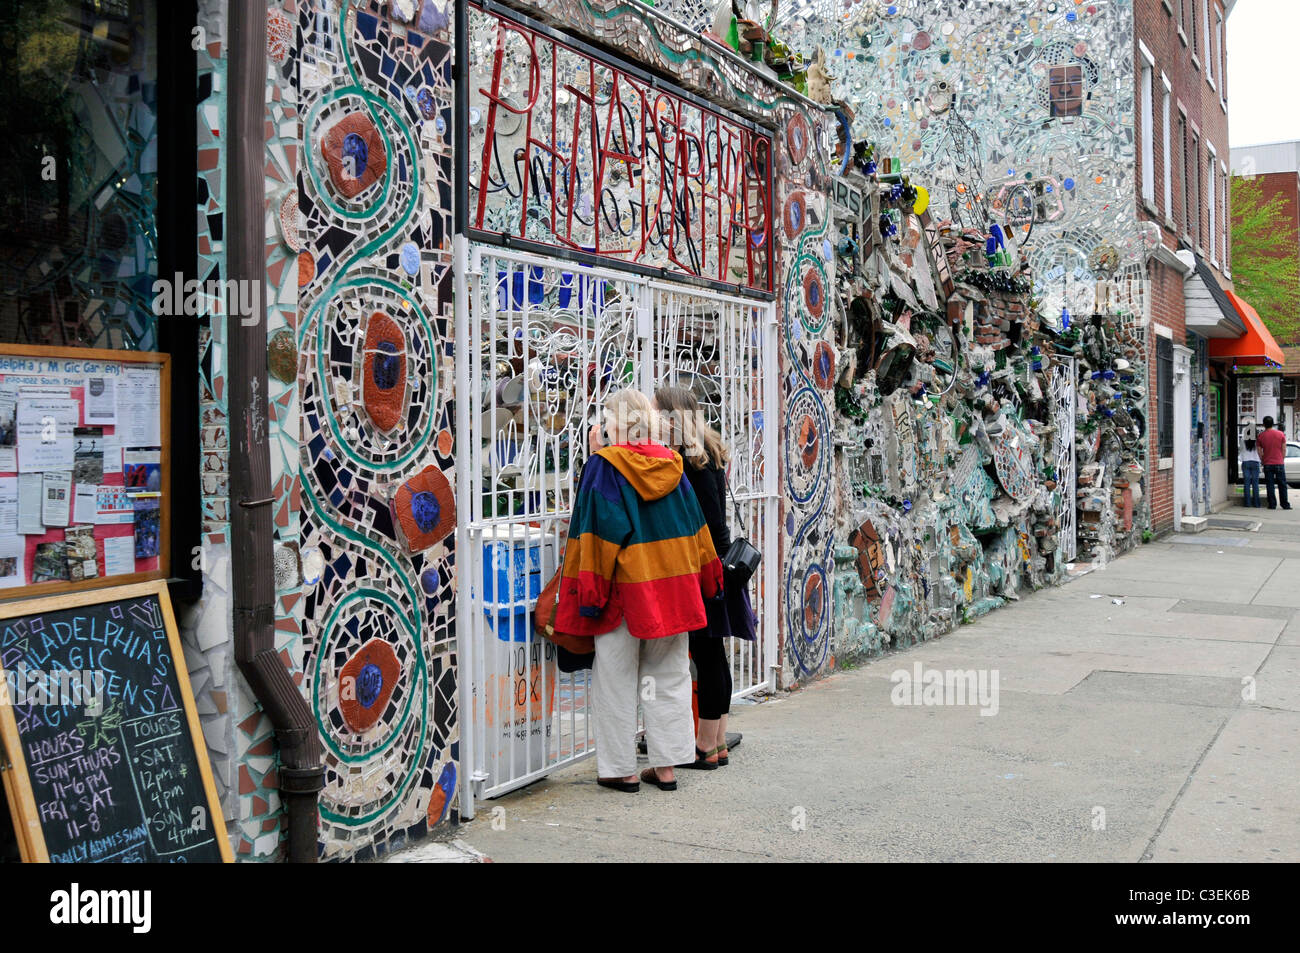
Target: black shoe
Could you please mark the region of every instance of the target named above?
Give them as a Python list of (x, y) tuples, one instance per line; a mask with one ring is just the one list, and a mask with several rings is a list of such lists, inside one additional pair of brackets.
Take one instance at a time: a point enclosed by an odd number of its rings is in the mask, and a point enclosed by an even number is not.
[(597, 778), (597, 785), (626, 793), (638, 793), (640, 786), (639, 782), (628, 782), (621, 779), (609, 779)]
[(643, 770), (640, 774), (641, 780), (647, 783), (652, 784), (663, 791), (676, 791), (678, 786), (676, 780), (670, 781), (664, 781), (659, 778), (654, 767)]
[(706, 759), (712, 752), (705, 752), (697, 746), (695, 749), (695, 761), (674, 766), (680, 768), (707, 770), (715, 770), (719, 767), (720, 761), (711, 762)]

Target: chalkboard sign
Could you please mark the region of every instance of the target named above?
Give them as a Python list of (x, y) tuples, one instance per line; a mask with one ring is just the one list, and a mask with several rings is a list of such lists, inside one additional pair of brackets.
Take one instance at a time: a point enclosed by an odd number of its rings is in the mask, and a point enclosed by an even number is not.
[(5, 755), (4, 785), (25, 861), (58, 862), (228, 862), (232, 859), (165, 583), (156, 582), (0, 605), (0, 733)]

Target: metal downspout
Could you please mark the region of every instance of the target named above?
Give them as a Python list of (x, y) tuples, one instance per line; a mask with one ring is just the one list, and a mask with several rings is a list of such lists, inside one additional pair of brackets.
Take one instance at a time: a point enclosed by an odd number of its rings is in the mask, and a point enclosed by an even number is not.
[[(266, 295), (253, 296), (261, 312), (251, 315), (227, 314), (230, 451), (230, 531), (235, 659), (249, 686), (275, 728), (280, 754), (279, 785), (288, 825), (288, 860), (313, 864), (317, 858), (317, 795), (323, 787), (322, 747), (312, 713), (275, 648), (273, 540), (273, 496), (268, 441)], [(264, 165), (267, 7), (264, 0), (229, 0), (229, 28), (227, 144), (228, 153), (227, 278), (265, 290)]]

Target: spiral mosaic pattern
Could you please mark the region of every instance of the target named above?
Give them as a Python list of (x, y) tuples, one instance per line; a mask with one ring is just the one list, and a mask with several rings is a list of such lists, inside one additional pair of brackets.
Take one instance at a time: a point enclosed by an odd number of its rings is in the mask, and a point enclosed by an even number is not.
[[(304, 141), (299, 197), (302, 238), (299, 350), (306, 370), (301, 383), (304, 565), (304, 673), (326, 753), (326, 785), (320, 805), (322, 851), (327, 856), (381, 847), (388, 838), (439, 823), (453, 810), (454, 783), (446, 783), (458, 733), (449, 619), (453, 600), (451, 539), (424, 541), (416, 549), (400, 528), (391, 502), (402, 486), (429, 468), (451, 473), (453, 407), (449, 390), (451, 359), (449, 222), (452, 158), (446, 133), (452, 105), (449, 21), (407, 24), (381, 0), (334, 5), (315, 0), (302, 6)], [(438, 504), (455, 514), (450, 498)]]

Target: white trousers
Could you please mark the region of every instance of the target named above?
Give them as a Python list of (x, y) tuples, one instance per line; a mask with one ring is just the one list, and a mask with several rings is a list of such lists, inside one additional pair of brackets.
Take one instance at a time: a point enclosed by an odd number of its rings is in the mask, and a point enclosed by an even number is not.
[(625, 622), (614, 630), (596, 637), (592, 681), (592, 697), (598, 778), (622, 778), (636, 774), (637, 703), (643, 705), (648, 757), (652, 767), (671, 766), (694, 761), (695, 742), (691, 706), (688, 635), (684, 633), (656, 640), (641, 640), (630, 635)]

